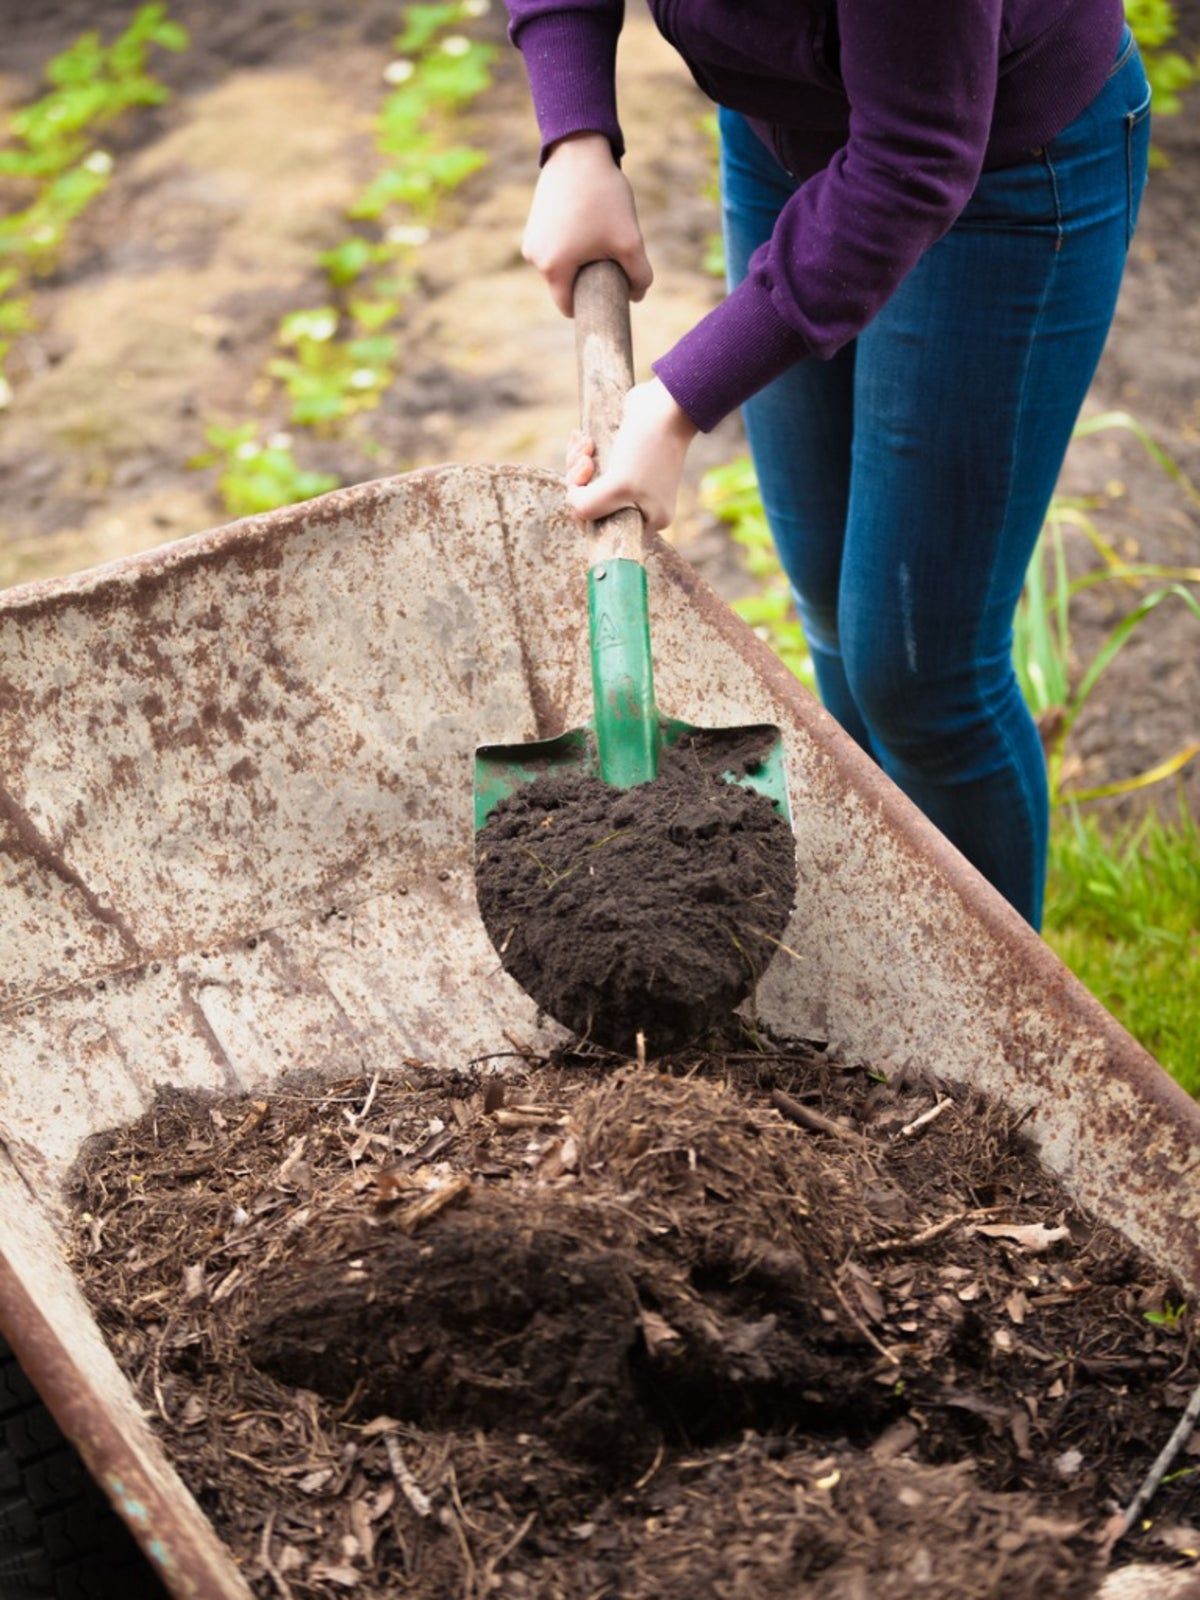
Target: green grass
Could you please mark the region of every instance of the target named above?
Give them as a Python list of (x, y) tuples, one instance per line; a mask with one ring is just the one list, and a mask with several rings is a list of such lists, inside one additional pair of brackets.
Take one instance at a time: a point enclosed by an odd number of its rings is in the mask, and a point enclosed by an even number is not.
[(1072, 809), (1058, 812), (1052, 833), (1045, 929), (1046, 940), (1098, 999), (1191, 1093), (1200, 1095), (1200, 841), (1200, 829), (1181, 804), (1179, 822), (1167, 822), (1151, 811), (1137, 826), (1114, 835), (1094, 816)]

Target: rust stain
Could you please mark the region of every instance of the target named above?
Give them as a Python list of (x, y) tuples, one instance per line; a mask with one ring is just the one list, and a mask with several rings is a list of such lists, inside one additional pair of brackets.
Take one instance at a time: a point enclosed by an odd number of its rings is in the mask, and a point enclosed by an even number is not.
[(190, 1019), (196, 1032), (210, 1048), (214, 1060), (221, 1071), (227, 1085), (232, 1092), (241, 1092), (243, 1085), (227, 1052), (211, 1025), (188, 980), (181, 977), (179, 987), (181, 1011)]
[(496, 513), (502, 536), (502, 546), (517, 618), (517, 640), (529, 700), (535, 723), (536, 737), (540, 739), (555, 737), (565, 730), (565, 711), (552, 700), (536, 672), (529, 645), (527, 620), (522, 613), (521, 592), (516, 575), (512, 532), (504, 505), (498, 493), (495, 493)]
[(105, 905), (75, 869), (58, 854), (44, 838), (33, 821), (8, 790), (0, 784), (0, 818), (7, 821), (27, 855), (35, 862), (80, 896), (94, 920), (113, 929), (128, 953), (136, 958), (141, 956), (139, 944), (132, 931), (115, 908)]

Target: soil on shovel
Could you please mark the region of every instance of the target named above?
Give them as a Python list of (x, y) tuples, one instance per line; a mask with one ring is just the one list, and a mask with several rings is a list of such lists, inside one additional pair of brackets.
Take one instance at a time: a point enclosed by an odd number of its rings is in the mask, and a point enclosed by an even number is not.
[[(1077, 1210), (1032, 1155), (1013, 1116), (972, 1093), (906, 1072), (882, 1077), (810, 1046), (766, 1047), (761, 1039), (631, 1067), (591, 1046), (545, 1060), (511, 1052), (448, 1072), (415, 1062), (392, 1074), (324, 1085), (296, 1082), (263, 1099), (164, 1094), (140, 1123), (92, 1144), (77, 1169), (73, 1263), (119, 1361), (184, 1477), (261, 1597), (583, 1600), (697, 1600), (804, 1595), (824, 1599), (1083, 1600), (1102, 1580), (1101, 1528), (1139, 1485), (1198, 1380), (1190, 1317), (1173, 1286), (1124, 1239)], [(1187, 1460), (1116, 1555), (1187, 1564), (1200, 1546), (1193, 1466)]]
[(651, 783), (620, 790), (584, 775), (540, 777), (499, 804), (478, 836), (476, 886), (481, 916), (504, 966), (544, 1010), (570, 1029), (617, 1050), (631, 1050), (640, 1031), (653, 1052), (674, 1048), (724, 1021), (750, 991), (774, 954), (791, 914), (797, 884), (791, 830), (767, 798), (724, 777), (752, 772), (762, 764), (762, 732), (695, 734), (663, 753), (658, 778)]

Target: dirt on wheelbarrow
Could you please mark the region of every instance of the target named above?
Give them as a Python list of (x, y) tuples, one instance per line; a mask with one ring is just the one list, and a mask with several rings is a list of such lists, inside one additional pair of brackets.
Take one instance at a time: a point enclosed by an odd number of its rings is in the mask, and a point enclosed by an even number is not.
[(764, 765), (763, 731), (691, 734), (663, 753), (656, 781), (616, 790), (596, 777), (575, 773), (539, 778), (500, 802), (477, 837), (476, 886), (482, 918), (504, 966), (551, 1016), (578, 1033), (615, 1049), (633, 1050), (639, 1031), (654, 1054), (690, 1041), (727, 1019), (765, 971), (790, 918), (796, 886), (794, 842), (787, 821), (764, 795), (726, 780), (725, 773), (752, 774)]
[[(515, 1051), (445, 1070), (414, 1062), (375, 1079), (286, 1085), (266, 1100), (166, 1093), (138, 1124), (92, 1144), (77, 1170), (72, 1261), (117, 1358), (186, 1480), (261, 1597), (535, 1597), (539, 1600), (673, 1600), (802, 1594), (824, 1600), (1021, 1600), (1092, 1596), (1105, 1568), (1099, 1533), (1142, 1480), (1198, 1379), (1191, 1320), (1172, 1285), (1121, 1237), (1077, 1210), (1040, 1166), (1008, 1111), (910, 1071), (884, 1076), (811, 1047), (744, 1038), (637, 1066), (591, 1047), (541, 1059)], [(1193, 1451), (1116, 1557), (1191, 1563), (1198, 1545)]]

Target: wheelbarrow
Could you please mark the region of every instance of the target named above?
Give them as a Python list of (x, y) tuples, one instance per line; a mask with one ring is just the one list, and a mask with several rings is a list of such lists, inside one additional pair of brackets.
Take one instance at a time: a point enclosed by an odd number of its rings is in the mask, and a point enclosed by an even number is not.
[[(475, 745), (545, 739), (586, 720), (590, 692), (577, 543), (556, 476), (526, 469), (447, 466), (360, 486), (63, 580), (28, 585), (0, 595), (0, 1324), (11, 1357), (0, 1407), (49, 1410), (175, 1600), (247, 1600), (250, 1588), (148, 1428), (63, 1258), (64, 1177), (87, 1136), (139, 1117), (159, 1086), (263, 1092), (301, 1065), (337, 1077), (386, 1067), (400, 1056), (454, 1062), (485, 1053), (506, 1028), (548, 1046), (556, 1032), (498, 965), (473, 903), (471, 793)], [(757, 997), (770, 1026), (882, 1062), (911, 1062), (1004, 1099), (1072, 1194), (1200, 1293), (1200, 1111), (890, 783), (667, 544), (650, 538), (646, 554), (663, 700), (697, 725), (776, 723), (785, 738), (800, 885), (795, 919)], [(1128, 1567), (1106, 1580), (1103, 1596), (1182, 1597), (1200, 1592), (1194, 1576)], [(0, 1546), (10, 1576), (55, 1554)], [(130, 1580), (111, 1589), (127, 1600), (147, 1591)]]

